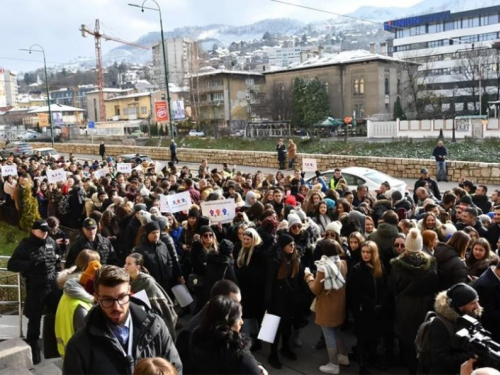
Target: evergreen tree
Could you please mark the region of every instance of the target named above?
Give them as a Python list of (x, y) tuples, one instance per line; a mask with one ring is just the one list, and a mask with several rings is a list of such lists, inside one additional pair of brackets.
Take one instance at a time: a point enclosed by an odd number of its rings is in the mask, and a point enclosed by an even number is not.
[(488, 102), (489, 101), (491, 100), (489, 95), (488, 92), (484, 92), (484, 93), (481, 98), (481, 114), (483, 115), (487, 115), (489, 107)]
[(292, 114), (291, 118), (293, 126), (299, 127), (303, 126), (304, 122), (305, 93), (306, 88), (306, 84), (304, 80), (300, 77), (296, 77), (294, 83), (292, 93)]
[(308, 82), (305, 89), (305, 97), (303, 110), (304, 116), (304, 126), (311, 126), (318, 122), (325, 120), (328, 116), (330, 112), (329, 102), (325, 84), (317, 78)]
[(35, 221), (39, 220), (41, 218), (39, 213), (38, 206), (38, 202), (36, 198), (31, 194), (31, 188), (28, 182), (26, 187), (19, 190), (23, 193), (22, 199), (23, 205), (22, 205), (20, 222), (19, 223), (20, 228), (26, 231), (30, 231)]
[(406, 116), (403, 110), (401, 103), (400, 97), (398, 96), (394, 104), (393, 114), (394, 120), (398, 119), (399, 118), (401, 120), (406, 120)]
[(272, 39), (272, 35), (267, 31), (266, 31), (263, 36), (262, 39), (265, 40), (270, 40)]

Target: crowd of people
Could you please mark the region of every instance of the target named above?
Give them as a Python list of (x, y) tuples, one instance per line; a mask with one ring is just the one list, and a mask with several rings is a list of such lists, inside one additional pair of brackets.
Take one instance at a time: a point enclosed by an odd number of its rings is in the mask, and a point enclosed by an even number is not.
[[(55, 333), (60, 354), (64, 357), (63, 373), (144, 373), (136, 369), (159, 367), (159, 362), (138, 363), (141, 359), (160, 357), (170, 362), (169, 373), (202, 374), (266, 374), (265, 366), (282, 369), (282, 358), (293, 361), (300, 359), (304, 327), (312, 320), (318, 327), (316, 349), (325, 351), (328, 360), (318, 371), (336, 374), (356, 360), (360, 374), (389, 370), (399, 362), (394, 354), (399, 353), (409, 373), (458, 374), (463, 363), (477, 360), (476, 355), (456, 340), (461, 315), (479, 318), (495, 342), (500, 342), (500, 264), (498, 254), (500, 230), (500, 192), (464, 179), (450, 191), (442, 192), (437, 181), (423, 168), (412, 194), (392, 188), (386, 181), (374, 193), (362, 185), (351, 191), (338, 168), (329, 182), (319, 174), (307, 182), (299, 169), (272, 174), (240, 172), (225, 165), (210, 169), (205, 159), (196, 172), (173, 161), (161, 171), (152, 163), (135, 160), (131, 174), (115, 173), (115, 162), (102, 153), (102, 160), (81, 163), (72, 156), (55, 161), (49, 157), (9, 158), (0, 165), (17, 165), (18, 175), (0, 179), (4, 202), (25, 215), (22, 196), (36, 197), (40, 219), (33, 223), (30, 236), (19, 244), (8, 263), (8, 269), (25, 275), (27, 290), (24, 314), (29, 318), (27, 337), (35, 362), (40, 362), (40, 321), (44, 310), (55, 315)], [(252, 353), (262, 350), (263, 342), (257, 338), (265, 313), (281, 317), (266, 365), (257, 362)], [(214, 224), (202, 213), (200, 202), (234, 199), (237, 213), (230, 223)], [(160, 196), (188, 191), (193, 205), (179, 213), (160, 212)], [(429, 324), (429, 343), (421, 353), (414, 343), (430, 310), (437, 315)], [(171, 290), (184, 284), (195, 298), (193, 305), (181, 310)], [(46, 169), (64, 168), (66, 180), (55, 184), (47, 182)], [(60, 225), (82, 231), (74, 241), (69, 241)], [(357, 338), (355, 347), (348, 347), (345, 337), (352, 331)], [(188, 324), (180, 329), (178, 315), (190, 317)], [(285, 146), (281, 143), (280, 165), (284, 170)], [(97, 178), (97, 171), (109, 167), (109, 172)], [(137, 297), (144, 290), (148, 303)], [(289, 168), (294, 166), (290, 153)]]

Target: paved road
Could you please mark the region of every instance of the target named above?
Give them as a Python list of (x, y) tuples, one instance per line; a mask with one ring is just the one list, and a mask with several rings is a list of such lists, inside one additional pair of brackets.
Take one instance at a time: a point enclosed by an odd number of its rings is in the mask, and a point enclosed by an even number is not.
[[(271, 168), (258, 168), (251, 166), (247, 166), (237, 165), (236, 168), (238, 170), (247, 173), (255, 173), (258, 169), (265, 174), (271, 173), (274, 174), (277, 172), (277, 169)], [(458, 186), (458, 182), (440, 182), (439, 185), (441, 191), (446, 191)], [(92, 160), (96, 158), (96, 155), (84, 154), (73, 154), (79, 160)], [(413, 189), (416, 179), (398, 178), (406, 183), (410, 191), (413, 191)], [(197, 170), (199, 166), (199, 163), (183, 163), (182, 161), (178, 164), (184, 167), (184, 165), (188, 166), (191, 170)], [(495, 189), (500, 189), (500, 185), (488, 185), (489, 191), (493, 191)], [(212, 168), (222, 168), (222, 165), (213, 164), (208, 167)], [(314, 176), (313, 172), (306, 173), (306, 178)], [(60, 153), (66, 157), (69, 155), (65, 153)]]

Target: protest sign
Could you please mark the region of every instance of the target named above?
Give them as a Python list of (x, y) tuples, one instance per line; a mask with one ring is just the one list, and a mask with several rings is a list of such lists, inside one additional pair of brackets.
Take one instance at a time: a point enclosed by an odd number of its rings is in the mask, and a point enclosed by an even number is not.
[(56, 183), (60, 181), (65, 182), (66, 180), (66, 172), (61, 167), (60, 169), (52, 170), (46, 170), (47, 177), (48, 179), (48, 183)]
[(130, 163), (117, 163), (117, 172), (126, 173), (131, 173), (132, 171), (132, 164)]
[(17, 176), (17, 166), (15, 165), (6, 165), (1, 167), (2, 176), (6, 177), (7, 176), (11, 175), (13, 176)]
[(167, 196), (167, 200), (169, 209), (169, 212), (174, 213), (184, 210), (188, 210), (191, 205), (192, 204), (191, 199), (189, 192), (184, 192), (176, 194)]
[(107, 167), (100, 169), (94, 172), (95, 176), (98, 178), (104, 177), (110, 172), (108, 167)]
[(230, 199), (211, 201), (205, 202), (201, 202), (201, 207), (203, 215), (209, 218), (211, 223), (227, 223), (232, 221), (235, 216), (236, 212), (236, 208), (234, 199), (230, 198)]
[(170, 212), (169, 210), (168, 201), (168, 196), (163, 194), (159, 196), (160, 200), (160, 206), (159, 208), (161, 213)]
[(313, 172), (317, 171), (317, 160), (315, 159), (308, 159), (304, 158), (303, 160), (302, 158), (302, 170), (305, 172)]

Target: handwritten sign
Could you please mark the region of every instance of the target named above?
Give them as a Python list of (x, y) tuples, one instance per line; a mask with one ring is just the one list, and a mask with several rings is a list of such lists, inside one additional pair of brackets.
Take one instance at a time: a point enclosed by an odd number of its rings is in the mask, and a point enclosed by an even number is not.
[(212, 223), (227, 223), (232, 221), (236, 214), (236, 207), (234, 199), (230, 198), (230, 199), (211, 201), (205, 202), (201, 202), (201, 207), (203, 215), (209, 218)]
[(317, 171), (317, 160), (315, 159), (308, 159), (304, 158), (303, 160), (302, 158), (302, 170), (306, 172), (313, 172)]
[(65, 180), (66, 182), (66, 172), (61, 167), (60, 169), (52, 170), (47, 170), (46, 172), (48, 180), (48, 183), (56, 183), (60, 181), (64, 182)]
[(132, 164), (130, 163), (117, 163), (117, 172), (126, 173), (131, 173), (132, 171)]
[(160, 211), (161, 213), (170, 212), (168, 204), (168, 196), (163, 194), (159, 196), (160, 200)]
[(191, 205), (192, 205), (191, 198), (189, 192), (184, 192), (176, 194), (167, 196), (167, 200), (170, 213), (174, 213), (185, 210), (188, 210)]
[(133, 169), (137, 171), (139, 172), (142, 172), (143, 171), (143, 167), (140, 165), (138, 165), (138, 166)]
[(7, 166), (2, 166), (1, 169), (2, 176), (7, 176), (11, 175), (13, 176), (17, 176), (17, 166), (15, 165), (5, 165)]
[(105, 177), (108, 173), (109, 175), (110, 171), (108, 167), (107, 167), (100, 169), (94, 172), (94, 175), (98, 178)]

